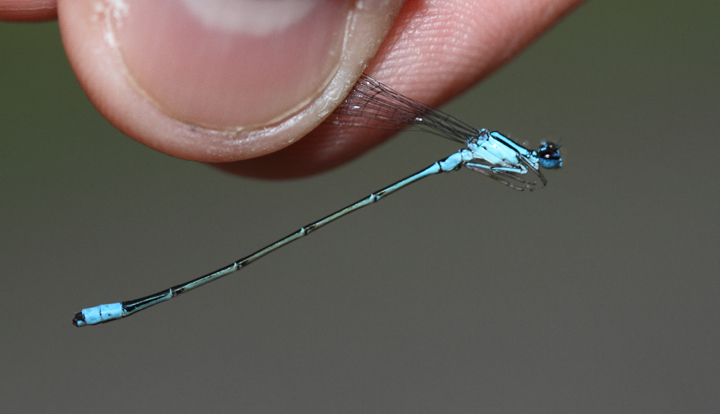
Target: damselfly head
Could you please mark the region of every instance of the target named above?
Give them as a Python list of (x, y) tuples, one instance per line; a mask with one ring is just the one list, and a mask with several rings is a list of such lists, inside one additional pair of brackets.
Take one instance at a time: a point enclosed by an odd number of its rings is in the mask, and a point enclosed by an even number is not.
[(560, 148), (558, 144), (551, 142), (542, 142), (538, 150), (538, 162), (540, 166), (547, 169), (551, 169), (558, 168), (562, 167), (562, 158), (560, 154)]

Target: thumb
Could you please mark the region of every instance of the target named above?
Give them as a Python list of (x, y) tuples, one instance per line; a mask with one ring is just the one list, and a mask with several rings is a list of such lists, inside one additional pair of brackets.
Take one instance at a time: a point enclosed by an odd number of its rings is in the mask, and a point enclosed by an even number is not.
[(314, 128), (340, 102), (381, 44), (402, 5), (402, 0), (111, 0), (100, 1), (58, 0), (58, 13), (63, 41), (71, 64), (83, 88), (100, 112), (127, 135), (162, 152), (185, 159), (214, 162), (236, 161), (271, 153), (292, 143)]

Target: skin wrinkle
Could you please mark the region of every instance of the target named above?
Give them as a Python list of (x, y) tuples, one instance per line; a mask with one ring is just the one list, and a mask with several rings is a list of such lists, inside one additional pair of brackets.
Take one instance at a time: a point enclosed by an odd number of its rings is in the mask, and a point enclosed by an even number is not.
[[(390, 57), (383, 56), (384, 62), (381, 72), (395, 72), (401, 63), (403, 73), (412, 75), (436, 70), (447, 79), (453, 79), (458, 88), (449, 90), (451, 95), (464, 89), (464, 85), (458, 80), (458, 72), (469, 72), (473, 78), (480, 78), (507, 60), (527, 43), (520, 32), (492, 28), (491, 22), (477, 14), (473, 14), (469, 21), (462, 2), (450, 3), (453, 7), (436, 7), (437, 2), (422, 2), (417, 13), (424, 13), (423, 18), (398, 22), (397, 26), (404, 26), (398, 33), (394, 51), (390, 52)], [(497, 64), (479, 73), (471, 68), (478, 60), (489, 61), (499, 60)], [(490, 47), (494, 43), (511, 45), (500, 50)], [(449, 64), (456, 68), (456, 73), (444, 70)], [(422, 49), (424, 59), (414, 59)], [(467, 47), (467, 43), (481, 45), (473, 49)], [(472, 40), (481, 35), (484, 41)], [(448, 19), (447, 14), (458, 17)], [(419, 37), (414, 33), (424, 33)], [(401, 81), (392, 85), (402, 85)]]

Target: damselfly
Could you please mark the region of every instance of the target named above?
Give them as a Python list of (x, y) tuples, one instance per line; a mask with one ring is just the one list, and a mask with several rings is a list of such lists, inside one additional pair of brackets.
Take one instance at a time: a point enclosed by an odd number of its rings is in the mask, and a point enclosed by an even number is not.
[(406, 97), (368, 76), (363, 74), (355, 87), (345, 100), (326, 121), (333, 124), (388, 129), (400, 129), (413, 126), (460, 143), (466, 146), (457, 152), (402, 180), (380, 190), (255, 252), (218, 270), (188, 282), (139, 299), (119, 303), (107, 304), (85, 309), (75, 315), (72, 323), (78, 327), (103, 323), (122, 318), (162, 302), (239, 270), (271, 252), (314, 231), (327, 224), (356, 210), (373, 203), (394, 192), (422, 178), (439, 173), (455, 171), (463, 167), (478, 172), (517, 190), (533, 190), (539, 183), (533, 178), (528, 178), (529, 172), (539, 179), (542, 187), (547, 182), (539, 168), (553, 169), (563, 166), (559, 146), (551, 142), (543, 142), (537, 150), (530, 150), (498, 132), (472, 128), (459, 120), (432, 107)]

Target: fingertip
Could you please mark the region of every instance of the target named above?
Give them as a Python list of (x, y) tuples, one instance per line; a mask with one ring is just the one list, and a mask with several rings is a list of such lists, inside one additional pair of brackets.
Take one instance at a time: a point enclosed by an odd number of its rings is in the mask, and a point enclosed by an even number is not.
[[(145, 144), (168, 154), (197, 161), (221, 162), (252, 158), (278, 150), (294, 142), (311, 130), (342, 100), (377, 49), (392, 23), (401, 1), (285, 0), (271, 3), (219, 0), (200, 2), (195, 0), (147, 2), (143, 0), (90, 1), (60, 0), (59, 9), (60, 26), (68, 56), (81, 84), (100, 112), (126, 134)], [(274, 7), (281, 3), (290, 9), (286, 17), (273, 20), (272, 15), (285, 11)], [(249, 11), (264, 16), (264, 20), (248, 19), (242, 14)]]
[(351, 5), (350, 0), (283, 0), (268, 2), (240, 0), (233, 1), (179, 0), (125, 0), (127, 6), (111, 23), (118, 54), (129, 79), (139, 91), (167, 116), (191, 124), (217, 130), (247, 128), (274, 123), (296, 112), (322, 91), (339, 65), (342, 54), (344, 28)]

